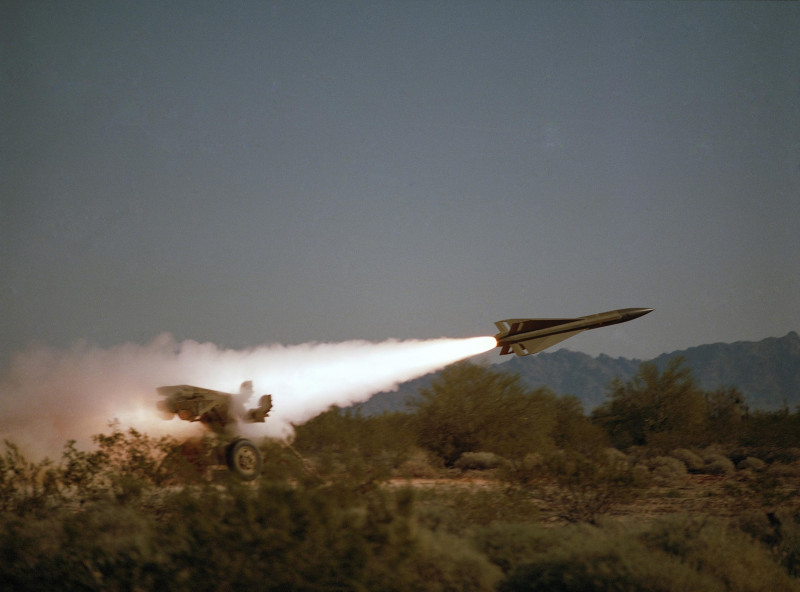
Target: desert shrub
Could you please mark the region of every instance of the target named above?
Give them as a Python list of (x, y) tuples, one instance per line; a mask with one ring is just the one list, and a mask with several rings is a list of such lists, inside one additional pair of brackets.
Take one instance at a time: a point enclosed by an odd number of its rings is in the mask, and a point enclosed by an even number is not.
[(720, 454), (706, 454), (703, 458), (705, 464), (703, 470), (706, 473), (716, 475), (729, 475), (735, 472), (735, 467), (732, 461), (726, 457)]
[(547, 472), (545, 456), (539, 453), (529, 453), (520, 460), (508, 462), (502, 465), (498, 472), (498, 476), (501, 481), (509, 484), (515, 487), (529, 488), (537, 484), (543, 479), (547, 478)]
[[(529, 562), (533, 559), (548, 552), (554, 545), (549, 534), (550, 529), (540, 524), (525, 523), (497, 522), (492, 524), (475, 529), (473, 536), (476, 547), (484, 554), (507, 575), (518, 566)], [(559, 533), (564, 532), (559, 528)]]
[(800, 463), (786, 464), (779, 462), (775, 462), (769, 465), (768, 465), (765, 471), (769, 476), (784, 480), (794, 480), (800, 478)]
[(23, 455), (15, 444), (7, 440), (4, 441), (5, 451), (0, 457), (0, 511), (8, 511), (17, 513), (21, 515), (41, 510), (58, 498), (60, 494), (58, 477), (57, 472), (48, 458), (37, 463), (29, 460)]
[(92, 437), (97, 446), (97, 451), (108, 472), (112, 475), (123, 475), (133, 480), (151, 485), (158, 486), (166, 483), (171, 475), (169, 469), (162, 464), (165, 457), (178, 446), (177, 441), (168, 436), (160, 438), (153, 438), (132, 428), (122, 433), (117, 423), (111, 423), (112, 430), (110, 434), (98, 434)]
[(494, 591), (502, 576), (501, 571), (479, 552), (465, 539), (451, 535), (423, 530), (417, 536), (411, 557), (406, 557), (402, 547), (396, 547), (386, 556), (377, 556), (368, 565), (363, 589), (393, 592), (405, 592), (409, 590), (454, 591)]
[(609, 441), (606, 433), (601, 427), (595, 424), (586, 416), (582, 403), (575, 397), (567, 395), (558, 397), (554, 399), (555, 419), (555, 425), (552, 432), (552, 436), (555, 446), (561, 449), (569, 449), (586, 454), (609, 445)]
[(736, 591), (758, 591), (767, 589), (796, 590), (800, 587), (776, 562), (770, 552), (745, 533), (722, 520), (699, 517), (682, 516), (665, 519), (654, 524), (641, 538), (647, 546), (676, 558), (686, 565), (714, 579), (715, 587), (706, 589), (718, 589)]
[(491, 451), (508, 459), (518, 459), (530, 452), (550, 451), (553, 447), (553, 432), (557, 425), (556, 396), (547, 389), (527, 390), (518, 375), (496, 371), (470, 363), (459, 363), (446, 367), (429, 387), (420, 389), (420, 398), (414, 402), (414, 423), (418, 445), (435, 454), (449, 467), (465, 452)]
[(498, 468), (506, 463), (505, 459), (491, 452), (465, 452), (454, 462), (454, 467), (463, 471), (470, 470), (489, 470)]
[(795, 577), (800, 577), (800, 515), (797, 510), (793, 512), (779, 511), (767, 516), (774, 530), (774, 539), (766, 541), (780, 559), (782, 565), (787, 569), (788, 573)]
[(670, 454), (671, 456), (683, 462), (689, 472), (701, 472), (705, 465), (703, 459), (697, 454), (686, 448), (676, 448)]
[(675, 591), (692, 590), (715, 591), (798, 590), (798, 583), (786, 573), (767, 549), (739, 530), (720, 520), (670, 517), (651, 524), (631, 525), (604, 523), (597, 527), (575, 525), (553, 528), (534, 526), (496, 525), (476, 532), (476, 545), (508, 575), (498, 588), (502, 591), (601, 591), (638, 590)]
[(754, 511), (744, 512), (737, 517), (736, 524), (743, 532), (765, 545), (780, 562), (791, 576), (800, 577), (800, 516), (797, 511), (779, 510), (774, 512)]
[(479, 485), (472, 487), (458, 486), (454, 487), (442, 486), (420, 488), (416, 490), (416, 506), (418, 523), (431, 531), (444, 532), (455, 535), (463, 535), (477, 528), (497, 523), (510, 522), (524, 524), (538, 521), (540, 517), (538, 501), (526, 491), (516, 488), (509, 488), (498, 486)]
[(265, 438), (258, 444), (263, 460), (261, 480), (281, 481), (289, 479), (296, 480), (306, 484), (317, 483), (318, 479), (310, 462), (301, 455), (286, 442)]
[(702, 393), (681, 357), (670, 359), (662, 372), (654, 362), (641, 363), (638, 373), (630, 381), (614, 380), (609, 387), (608, 400), (593, 411), (592, 416), (595, 423), (606, 430), (614, 446), (625, 449), (634, 446), (647, 446), (654, 449), (667, 450), (677, 447), (681, 442), (697, 443), (705, 438), (703, 431), (706, 420), (706, 404)]
[(372, 487), (391, 478), (394, 471), (406, 461), (414, 448), (413, 435), (408, 425), (408, 415), (397, 413), (375, 416), (363, 416), (359, 411), (345, 410), (333, 406), (329, 410), (302, 424), (294, 426), (295, 434), (292, 444), (294, 450), (310, 459), (317, 474), (323, 479), (347, 477), (361, 482), (364, 487)]
[(3, 519), (0, 523), (0, 554), (4, 559), (0, 564), (0, 588), (11, 590), (79, 589), (83, 590), (164, 589), (166, 576), (171, 560), (159, 548), (157, 522), (151, 514), (134, 507), (105, 502), (89, 502), (79, 511), (61, 511), (42, 517), (19, 519)]
[(800, 410), (792, 413), (787, 407), (776, 411), (752, 411), (744, 423), (741, 438), (741, 444), (749, 446), (766, 446), (775, 449), (787, 449), (800, 446)]
[(119, 497), (138, 497), (145, 489), (162, 486), (170, 482), (175, 483), (177, 477), (186, 475), (180, 470), (187, 461), (178, 453), (180, 446), (172, 437), (153, 438), (132, 428), (126, 432), (120, 431), (118, 423), (112, 421), (110, 434), (98, 434), (91, 437), (97, 447), (89, 452), (76, 449), (74, 440), (68, 441), (63, 450), (59, 470), (59, 478), (68, 493), (80, 500), (92, 499), (100, 495), (110, 494)]
[[(651, 550), (638, 539), (636, 530), (605, 526), (601, 528), (581, 525), (554, 529), (540, 529), (517, 533), (519, 538), (512, 542), (505, 538), (499, 545), (496, 537), (492, 540), (493, 548), (487, 548), (486, 542), (480, 547), (494, 560), (505, 566), (508, 576), (497, 589), (502, 592), (552, 591), (579, 592), (630, 590), (675, 591), (694, 590), (717, 591), (713, 579), (692, 569), (677, 559)], [(503, 549), (502, 544), (510, 545), (511, 549)]]
[(761, 510), (756, 510), (750, 509), (739, 513), (731, 524), (745, 533), (769, 547), (773, 547), (778, 538), (775, 531), (775, 513), (766, 512)]
[(86, 502), (80, 509), (24, 520), (8, 513), (0, 516), (0, 589), (26, 590), (43, 589), (130, 590), (163, 589), (186, 591), (259, 589), (264, 590), (493, 590), (502, 572), (465, 541), (415, 525), (413, 495), (408, 489), (360, 496), (349, 487), (334, 483), (320, 488), (261, 480), (257, 487), (228, 484), (187, 488), (164, 495), (157, 514), (129, 501), (104, 500)]
[(723, 387), (705, 393), (705, 399), (707, 410), (707, 423), (706, 430), (710, 441), (719, 442), (734, 443), (741, 439), (745, 421), (748, 411), (744, 395), (735, 387)]
[(736, 480), (729, 481), (724, 485), (729, 496), (736, 498), (742, 507), (746, 509), (755, 508), (761, 508), (765, 512), (784, 505), (796, 499), (798, 494), (797, 489), (781, 475), (773, 472), (774, 465), (756, 473), (751, 470), (743, 470)]
[(766, 464), (761, 460), (755, 457), (747, 457), (740, 461), (736, 466), (736, 468), (741, 470), (748, 469), (756, 471), (761, 471), (765, 468)]
[(443, 472), (442, 468), (441, 461), (437, 463), (432, 461), (428, 453), (420, 448), (414, 447), (409, 453), (408, 458), (401, 463), (396, 469), (394, 473), (396, 476), (407, 479), (433, 479), (441, 476)]
[(649, 459), (648, 466), (652, 474), (653, 480), (660, 485), (669, 485), (685, 477), (687, 473), (686, 465), (680, 460), (676, 458), (663, 456), (660, 456)]
[(168, 484), (172, 485), (204, 482), (214, 474), (214, 468), (218, 473), (224, 463), (224, 457), (221, 453), (220, 447), (222, 443), (215, 434), (208, 433), (200, 437), (193, 437), (176, 444), (168, 449), (160, 464), (159, 469), (163, 476), (159, 479), (162, 484)]
[(638, 479), (633, 467), (626, 461), (615, 460), (602, 453), (592, 457), (569, 451), (558, 451), (545, 459), (544, 466), (548, 479), (558, 486), (554, 489), (545, 481), (533, 486), (537, 495), (552, 504), (556, 509), (560, 517), (570, 522), (584, 522), (595, 523), (599, 516), (606, 513), (619, 504), (630, 502), (638, 496), (642, 484)]
[(790, 447), (786, 448), (769, 448), (765, 453), (756, 455), (754, 455), (760, 458), (771, 463), (778, 462), (785, 464), (792, 464), (800, 461), (800, 448)]
[(355, 451), (368, 457), (393, 457), (404, 460), (414, 443), (409, 423), (410, 419), (406, 413), (389, 413), (373, 416), (363, 416), (359, 410), (344, 409), (334, 406), (302, 424), (294, 426), (295, 433), (292, 444), (300, 453), (314, 455)]
[(603, 454), (606, 458), (606, 461), (613, 464), (629, 464), (630, 460), (628, 456), (623, 452), (615, 448), (608, 447), (603, 450)]

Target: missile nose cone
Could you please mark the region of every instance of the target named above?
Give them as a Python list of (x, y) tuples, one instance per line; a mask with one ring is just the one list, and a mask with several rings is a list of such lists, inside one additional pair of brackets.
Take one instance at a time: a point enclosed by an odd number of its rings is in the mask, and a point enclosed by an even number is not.
[(645, 315), (653, 311), (653, 308), (629, 308), (622, 311), (624, 317), (626, 321), (635, 319)]

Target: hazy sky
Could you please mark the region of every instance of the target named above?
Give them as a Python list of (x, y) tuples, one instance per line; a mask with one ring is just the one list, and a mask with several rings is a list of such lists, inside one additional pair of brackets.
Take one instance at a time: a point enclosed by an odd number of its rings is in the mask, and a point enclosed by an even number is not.
[(655, 313), (631, 323), (585, 333), (563, 344), (572, 350), (640, 358), (710, 342), (764, 339), (800, 328), (800, 3), (414, 2), (11, 2), (1, 3), (2, 77), (0, 112), (0, 363), (32, 343), (64, 348), (80, 339), (103, 348), (124, 342), (147, 343), (162, 333), (232, 347), (362, 339), (460, 337), (495, 333), (493, 321), (509, 317), (579, 316), (622, 307), (655, 307)]

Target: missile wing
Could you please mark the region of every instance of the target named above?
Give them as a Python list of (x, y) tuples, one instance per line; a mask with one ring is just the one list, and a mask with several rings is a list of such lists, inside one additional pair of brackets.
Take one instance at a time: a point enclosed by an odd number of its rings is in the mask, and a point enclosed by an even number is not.
[(500, 332), (495, 335), (498, 347), (501, 347), (500, 355), (505, 355), (513, 353), (519, 356), (531, 355), (542, 351), (586, 330), (597, 328), (629, 321), (647, 314), (653, 310), (652, 308), (628, 308), (575, 318), (545, 319), (526, 318), (510, 319), (494, 322)]

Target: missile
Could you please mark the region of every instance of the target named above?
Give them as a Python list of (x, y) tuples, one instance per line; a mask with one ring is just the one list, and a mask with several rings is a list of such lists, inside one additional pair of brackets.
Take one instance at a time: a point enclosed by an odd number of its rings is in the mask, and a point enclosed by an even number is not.
[(640, 317), (652, 312), (653, 308), (626, 308), (582, 317), (561, 319), (536, 319), (532, 318), (510, 319), (494, 322), (500, 332), (495, 335), (497, 347), (501, 347), (500, 355), (506, 355), (512, 352), (519, 356), (526, 356), (540, 352), (583, 331), (626, 322)]

